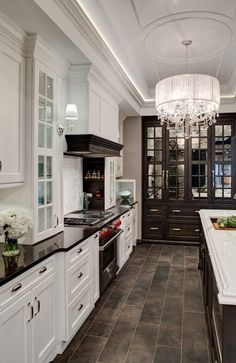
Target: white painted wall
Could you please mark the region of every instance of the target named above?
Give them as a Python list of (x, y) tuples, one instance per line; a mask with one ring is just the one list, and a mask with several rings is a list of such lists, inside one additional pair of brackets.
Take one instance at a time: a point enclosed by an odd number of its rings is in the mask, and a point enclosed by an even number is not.
[(123, 161), (124, 173), (123, 179), (136, 179), (136, 198), (138, 202), (138, 239), (141, 239), (141, 222), (142, 200), (142, 140), (141, 135), (142, 137), (141, 117), (134, 116), (136, 117), (127, 117), (123, 124), (123, 135), (124, 149), (123, 153), (124, 157)]
[(64, 214), (66, 214), (76, 210), (81, 210), (83, 207), (83, 200), (82, 195), (83, 191), (82, 166), (82, 158), (78, 157), (66, 156), (64, 157), (63, 170), (63, 178), (64, 200)]

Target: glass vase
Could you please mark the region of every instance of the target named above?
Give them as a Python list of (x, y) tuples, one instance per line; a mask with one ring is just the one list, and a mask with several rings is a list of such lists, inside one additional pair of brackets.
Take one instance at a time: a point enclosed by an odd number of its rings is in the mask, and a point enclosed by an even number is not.
[(18, 240), (16, 239), (12, 239), (5, 237), (5, 241), (3, 249), (2, 255), (8, 257), (16, 256), (20, 254), (20, 251), (18, 245)]

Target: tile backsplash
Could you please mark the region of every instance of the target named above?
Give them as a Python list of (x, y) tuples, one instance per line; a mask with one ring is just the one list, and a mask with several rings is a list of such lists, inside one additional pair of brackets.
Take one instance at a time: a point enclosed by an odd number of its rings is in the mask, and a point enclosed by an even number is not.
[(64, 214), (66, 214), (76, 210), (80, 210), (83, 208), (82, 201), (83, 186), (82, 171), (82, 158), (78, 157), (71, 157), (65, 156), (63, 166), (63, 177), (64, 199)]

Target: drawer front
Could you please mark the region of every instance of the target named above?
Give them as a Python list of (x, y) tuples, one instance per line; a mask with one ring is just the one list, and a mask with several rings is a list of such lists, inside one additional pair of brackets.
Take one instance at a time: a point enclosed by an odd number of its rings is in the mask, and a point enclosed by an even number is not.
[(17, 299), (36, 283), (37, 283), (42, 279), (46, 277), (53, 272), (56, 268), (56, 256), (54, 255), (44, 261), (33, 268), (27, 271), (5, 285), (2, 286), (0, 290), (0, 310), (4, 308), (9, 304), (14, 302), (14, 299)]
[(184, 224), (178, 223), (174, 223), (170, 222), (167, 234), (168, 232), (168, 238), (171, 239), (184, 239), (184, 240), (188, 239), (195, 240), (199, 240), (200, 234), (200, 228), (199, 224), (189, 222)]
[(89, 254), (85, 255), (81, 260), (74, 264), (73, 264), (71, 268), (67, 270), (66, 275), (67, 273), (67, 304), (68, 304), (74, 300), (79, 293), (83, 288), (86, 285), (90, 282), (91, 282), (92, 277), (91, 276), (91, 268), (92, 260), (91, 262), (92, 256), (90, 252)]
[(126, 227), (124, 231), (124, 235), (125, 239), (127, 239), (131, 237), (133, 231), (132, 224), (130, 224), (127, 226)]
[(67, 338), (69, 339), (81, 326), (85, 320), (88, 316), (93, 306), (92, 301), (92, 289), (91, 284), (88, 284), (81, 292), (81, 294), (68, 306), (67, 311), (68, 316), (67, 317)]
[(143, 232), (143, 238), (149, 239), (158, 239), (162, 238), (163, 230), (163, 223), (160, 221), (156, 220), (150, 221), (151, 220), (145, 221), (144, 219)]
[(132, 210), (131, 210), (127, 212), (121, 216), (122, 228), (123, 228), (128, 225), (132, 223)]
[(131, 236), (127, 239), (125, 239), (124, 244), (124, 251), (126, 258), (127, 259), (131, 253), (133, 249), (132, 236)]
[(154, 218), (158, 217), (161, 218), (165, 218), (165, 208), (164, 208), (161, 206), (152, 206), (146, 205), (144, 209), (144, 213), (146, 218)]
[(66, 268), (70, 267), (70, 266), (78, 261), (84, 257), (90, 250), (90, 240), (89, 238), (87, 239), (66, 253), (65, 257), (66, 259)]
[(170, 218), (173, 217), (173, 218), (180, 217), (195, 217), (197, 218), (199, 216), (198, 211), (201, 209), (196, 207), (197, 208), (179, 207), (169, 207), (168, 210), (168, 214)]

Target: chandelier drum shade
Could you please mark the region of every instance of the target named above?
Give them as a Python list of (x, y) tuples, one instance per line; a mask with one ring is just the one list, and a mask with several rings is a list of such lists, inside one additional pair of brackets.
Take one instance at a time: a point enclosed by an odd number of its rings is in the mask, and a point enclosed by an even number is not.
[[(183, 74), (165, 78), (156, 84), (155, 103), (158, 118), (161, 120), (161, 124), (167, 123), (167, 127), (169, 128), (171, 124), (174, 124), (177, 134), (182, 135), (186, 138), (193, 136), (198, 132), (198, 126), (201, 125), (206, 128), (216, 122), (216, 115), (217, 117), (220, 103), (220, 85), (218, 79), (209, 75), (197, 74)], [(186, 48), (186, 66), (187, 64), (187, 46), (193, 42), (189, 41), (183, 41), (182, 43)]]

